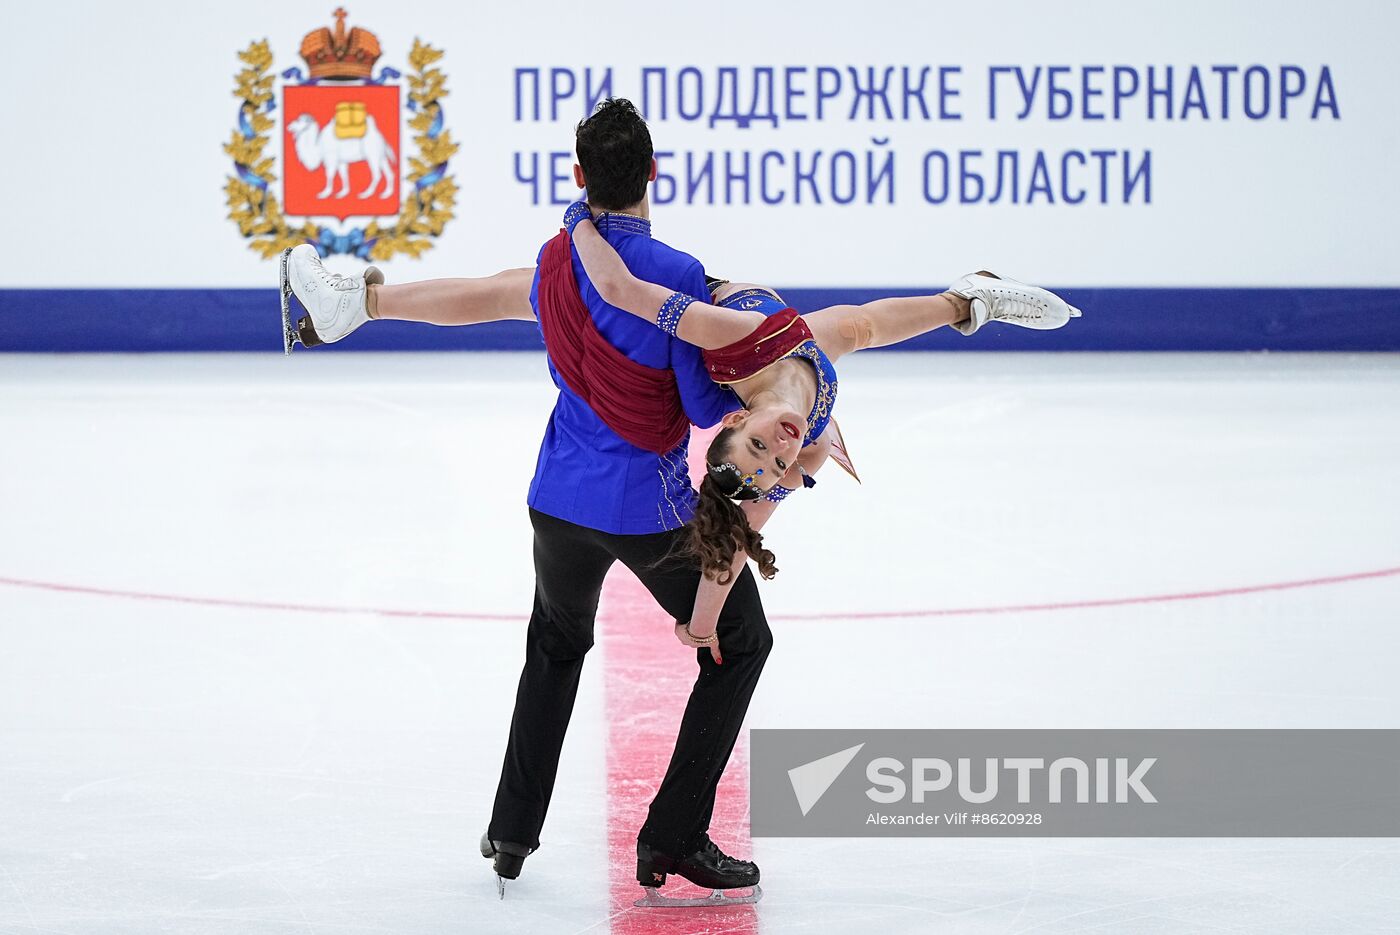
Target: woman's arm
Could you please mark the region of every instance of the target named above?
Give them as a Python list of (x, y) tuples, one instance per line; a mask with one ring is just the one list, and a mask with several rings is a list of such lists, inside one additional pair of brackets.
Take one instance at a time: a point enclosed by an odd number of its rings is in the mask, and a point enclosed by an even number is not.
[[(702, 576), (689, 623), (691, 634), (702, 637), (714, 633), (721, 612), (733, 585), (748, 559), (747, 553), (741, 549), (736, 554), (730, 569), (730, 575), (727, 584), (720, 584), (714, 579)], [(804, 486), (802, 476), (815, 474), (827, 460), (830, 448), (830, 441), (825, 431), (817, 442), (802, 449), (796, 462), (778, 483), (789, 491), (801, 490)], [(752, 528), (759, 532), (777, 509), (779, 501), (764, 498), (740, 504)]]
[[(702, 575), (697, 591), (691, 617), (688, 623), (690, 635), (703, 638), (715, 632), (720, 614), (734, 584), (748, 559), (747, 553), (741, 548), (736, 553), (730, 568), (730, 574), (726, 583), (721, 584), (715, 579)], [(761, 530), (778, 506), (777, 502), (760, 499), (740, 504), (748, 519), (750, 526), (756, 530)], [(720, 661), (720, 656), (716, 655), (716, 661)]]
[[(655, 324), (672, 291), (662, 286), (640, 280), (629, 271), (616, 251), (598, 232), (589, 219), (577, 221), (572, 233), (574, 245), (591, 282), (605, 302)], [(763, 322), (764, 316), (756, 312), (722, 308), (697, 300), (687, 306), (674, 333), (683, 341), (707, 349), (721, 348), (744, 338)]]

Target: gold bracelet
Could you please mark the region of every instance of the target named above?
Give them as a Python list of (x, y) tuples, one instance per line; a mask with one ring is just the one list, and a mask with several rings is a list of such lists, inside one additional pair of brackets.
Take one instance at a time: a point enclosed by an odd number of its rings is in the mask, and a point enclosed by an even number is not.
[(717, 640), (717, 634), (712, 634), (707, 637), (698, 637), (691, 632), (689, 620), (683, 626), (688, 637), (693, 641), (700, 644), (705, 645), (714, 644)]

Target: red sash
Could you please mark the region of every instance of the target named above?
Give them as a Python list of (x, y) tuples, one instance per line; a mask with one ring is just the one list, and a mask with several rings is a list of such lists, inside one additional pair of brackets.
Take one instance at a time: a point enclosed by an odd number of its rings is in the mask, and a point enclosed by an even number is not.
[(709, 374), (715, 383), (730, 384), (751, 377), (787, 355), (796, 348), (813, 337), (809, 328), (794, 309), (788, 308), (769, 317), (746, 337), (722, 348), (703, 351), (703, 357)]
[(580, 294), (573, 271), (569, 235), (562, 231), (544, 247), (539, 266), (538, 312), (546, 349), (555, 368), (571, 391), (583, 399), (600, 419), (619, 436), (637, 447), (660, 454), (670, 452), (688, 436), (689, 426), (672, 370), (652, 368), (633, 361), (611, 344), (598, 330)]

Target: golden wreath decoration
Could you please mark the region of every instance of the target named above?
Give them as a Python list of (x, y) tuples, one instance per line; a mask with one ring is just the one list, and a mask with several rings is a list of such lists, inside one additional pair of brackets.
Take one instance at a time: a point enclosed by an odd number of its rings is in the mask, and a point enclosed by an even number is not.
[[(367, 260), (388, 260), (402, 253), (416, 258), (434, 245), (430, 238), (440, 235), (453, 218), (458, 188), (448, 169), (449, 161), (459, 148), (443, 124), (442, 98), (448, 96), (445, 73), (435, 65), (445, 53), (415, 38), (407, 60), (412, 70), (407, 76), (409, 108), (413, 115), (408, 121), (418, 153), (408, 156), (410, 191), (404, 196), (400, 213), (393, 222), (382, 226), (379, 221), (341, 234), (307, 220), (295, 228), (282, 211), (271, 183), (277, 181), (275, 157), (264, 154), (275, 126), (275, 74), (270, 72), (273, 57), (267, 40), (255, 41), (237, 55), (244, 66), (235, 75), (234, 96), (240, 101), (237, 126), (223, 149), (234, 162), (234, 173), (227, 177), (225, 187), (230, 220), (235, 222), (251, 248), (265, 258), (275, 257), (284, 249), (303, 243), (314, 243), (323, 255), (348, 254)], [(393, 69), (386, 69), (380, 76), (400, 77)]]

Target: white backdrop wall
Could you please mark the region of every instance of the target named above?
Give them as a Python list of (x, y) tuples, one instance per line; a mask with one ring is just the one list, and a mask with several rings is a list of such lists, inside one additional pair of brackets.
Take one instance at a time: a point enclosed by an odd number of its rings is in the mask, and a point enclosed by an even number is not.
[[(532, 263), (537, 246), (556, 228), (560, 208), (516, 179), (515, 155), (568, 150), (584, 103), (573, 96), (552, 121), (547, 93), (541, 120), (516, 119), (517, 69), (613, 70), (612, 93), (642, 102), (642, 69), (666, 67), (672, 78), (667, 119), (650, 114), (657, 150), (679, 153), (784, 153), (788, 162), (841, 151), (894, 153), (894, 195), (843, 203), (793, 204), (790, 166), (781, 204), (763, 204), (754, 172), (752, 204), (674, 202), (653, 206), (656, 234), (728, 275), (794, 286), (891, 286), (938, 283), (991, 261), (1025, 279), (1093, 286), (1398, 286), (1400, 189), (1392, 176), (1400, 135), (1396, 98), (1400, 63), (1391, 46), (1400, 21), (1400, 7), (1388, 2), (1089, 2), (1054, 4), (1022, 0), (989, 3), (855, 2), (661, 4), (599, 0), (586, 4), (483, 4), (357, 0), (347, 21), (375, 32), (384, 51), (377, 65), (407, 70), (406, 54), (415, 36), (444, 50), (446, 126), (461, 145), (449, 168), (460, 189), (456, 217), (422, 259), (396, 258), (384, 265), (393, 279), (476, 274)], [(4, 86), (0, 174), (5, 180), (6, 221), (0, 230), (9, 287), (264, 286), (273, 273), (227, 218), (224, 186), (233, 164), (222, 148), (237, 123), (236, 54), (256, 38), (270, 41), (275, 73), (298, 65), (301, 37), (330, 21), (333, 4), (260, 0), (213, 6), (133, 0), (119, 4), (56, 2), (10, 6), (7, 17), (13, 39), (0, 63)], [(1089, 107), (1112, 114), (1113, 66), (1174, 68), (1173, 119), (1147, 119), (1145, 89), (1125, 101), (1120, 119), (1084, 120), (1080, 82), (1086, 65), (1109, 69), (1091, 80), (1109, 92)], [(1116, 162), (1106, 204), (1100, 202), (1096, 167), (1075, 171), (1089, 192), (1081, 205), (1063, 204), (1061, 154), (1102, 149), (1150, 156), (1150, 204), (1140, 183), (1126, 204)], [(740, 108), (747, 107), (753, 68), (776, 69), (778, 125), (711, 124), (716, 75), (729, 65), (740, 69)], [(839, 68), (844, 88), (820, 120), (784, 120), (783, 69), (804, 66), (809, 91), (818, 66)], [(937, 116), (939, 67), (954, 67), (958, 120), (902, 119), (899, 69), (933, 68), (924, 97)], [(861, 75), (894, 67), (889, 97), (897, 118), (851, 118), (851, 67)], [(674, 78), (686, 66), (701, 71), (710, 100), (700, 120), (678, 118)], [(1027, 120), (1014, 74), (999, 78), (997, 120), (988, 118), (990, 67), (1042, 68)], [(989, 202), (999, 150), (1020, 153), (1020, 203)], [(980, 150), (987, 189), (979, 201), (960, 203), (956, 170), (960, 150)], [(922, 169), (930, 149), (951, 154), (953, 190), (942, 204), (927, 199)], [(1270, 102), (1261, 120), (1243, 114), (1242, 72), (1256, 64), (1270, 73)], [(1048, 67), (1061, 66), (1076, 114), (1049, 120)], [(1284, 65), (1300, 68), (1307, 86), (1282, 118), (1279, 83)], [(1052, 192), (1025, 203), (1035, 152), (1047, 153)], [(1208, 119), (1198, 109), (1180, 119), (1191, 67), (1202, 70)], [(1238, 66), (1223, 120), (1217, 65)], [(1312, 117), (1324, 66), (1334, 104)], [(282, 156), (281, 109), (268, 154)], [(810, 92), (796, 107), (815, 110)]]

